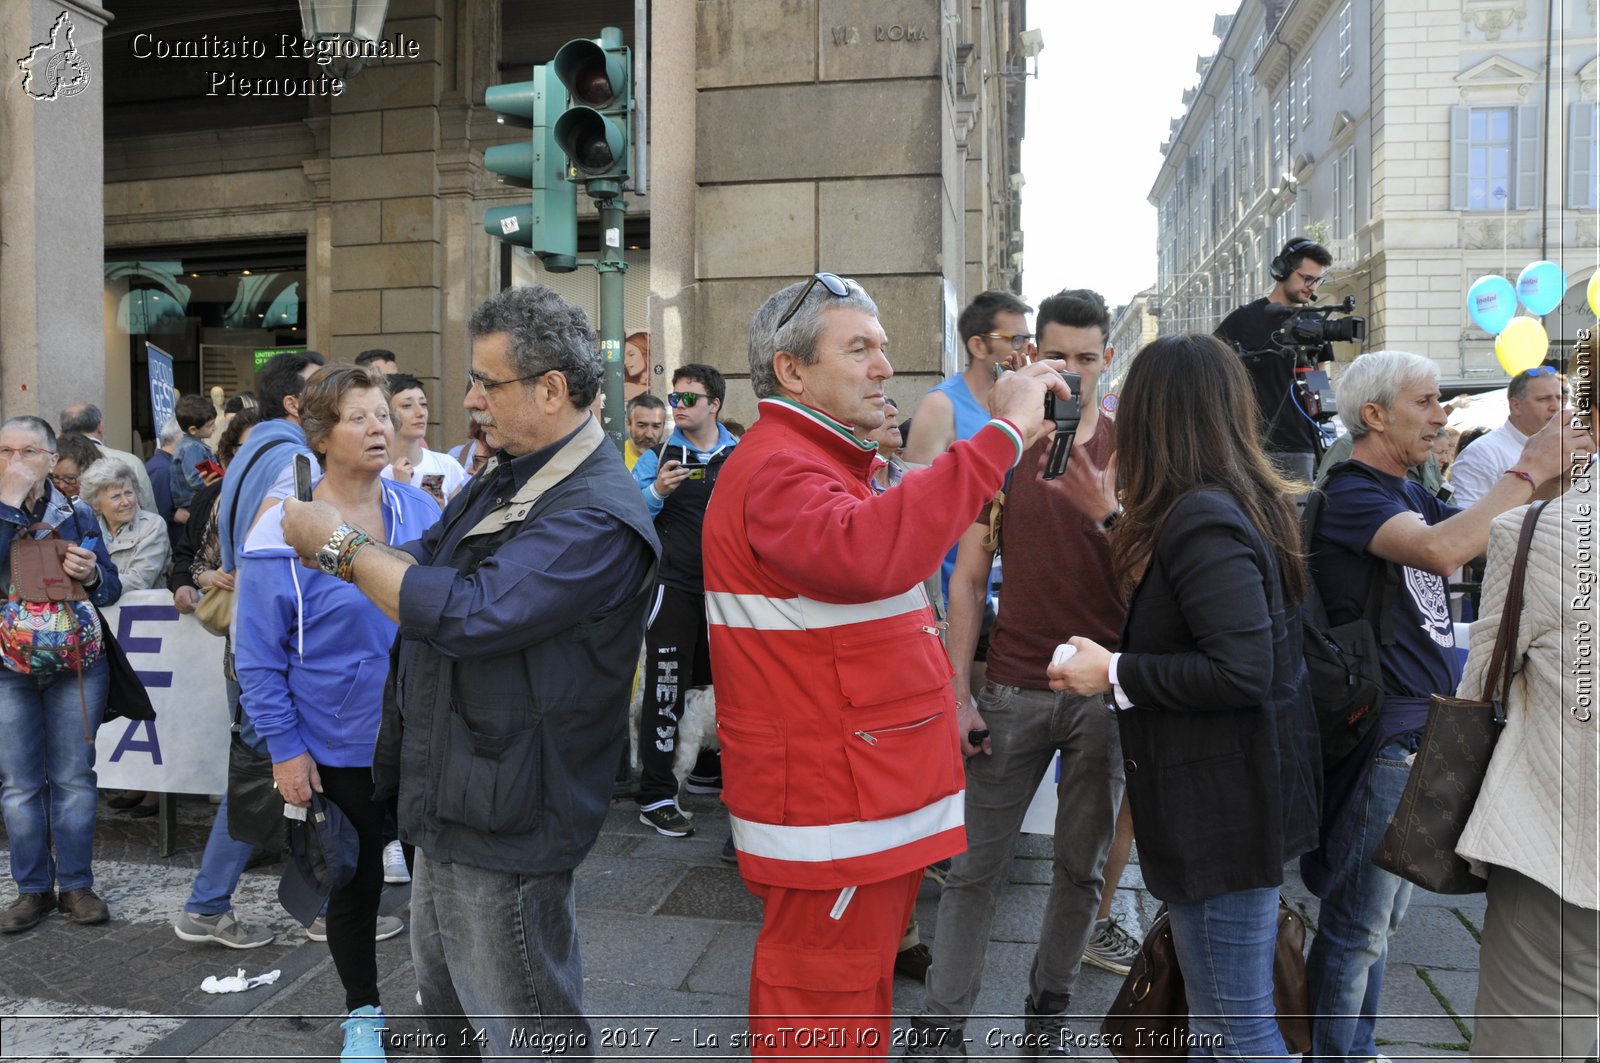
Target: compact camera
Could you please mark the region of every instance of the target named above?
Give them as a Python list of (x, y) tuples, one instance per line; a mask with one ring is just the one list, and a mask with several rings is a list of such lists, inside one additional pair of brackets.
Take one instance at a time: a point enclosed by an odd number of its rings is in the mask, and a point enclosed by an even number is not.
[(1064, 473), (1081, 417), (1081, 378), (1076, 374), (1064, 371), (1059, 374), (1073, 394), (1070, 400), (1060, 400), (1053, 392), (1046, 392), (1044, 399), (1044, 414), (1046, 419), (1054, 421), (1056, 432), (1043, 478), (1047, 480), (1057, 478)]

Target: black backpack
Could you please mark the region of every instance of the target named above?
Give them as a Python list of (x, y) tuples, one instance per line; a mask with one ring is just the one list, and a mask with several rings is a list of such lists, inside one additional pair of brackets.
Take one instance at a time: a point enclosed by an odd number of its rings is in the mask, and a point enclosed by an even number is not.
[[(1324, 769), (1334, 768), (1360, 744), (1377, 719), (1383, 696), (1379, 647), (1394, 644), (1393, 609), (1400, 581), (1398, 566), (1389, 561), (1374, 573), (1369, 583), (1362, 616), (1337, 626), (1331, 625), (1311, 568), (1313, 536), (1326, 499), (1321, 488), (1311, 491), (1302, 514), (1302, 535), (1307, 564), (1307, 589), (1302, 610), (1304, 653), (1320, 735)], [(1366, 467), (1354, 462), (1341, 462), (1330, 469), (1323, 483), (1345, 473), (1366, 473)]]

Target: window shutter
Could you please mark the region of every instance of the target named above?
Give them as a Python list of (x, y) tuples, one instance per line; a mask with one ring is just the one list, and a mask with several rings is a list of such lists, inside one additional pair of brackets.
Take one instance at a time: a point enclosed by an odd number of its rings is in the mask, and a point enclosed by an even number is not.
[(1539, 138), (1540, 134), (1538, 108), (1535, 104), (1517, 107), (1515, 132), (1516, 142), (1516, 195), (1515, 208), (1528, 209), (1536, 207), (1540, 201), (1541, 190), (1539, 186), (1541, 177), (1539, 153)]
[(1468, 201), (1469, 135), (1470, 111), (1466, 106), (1452, 106), (1451, 115), (1451, 149), (1450, 210), (1466, 210)]
[(1579, 102), (1569, 105), (1569, 118), (1567, 193), (1567, 206), (1573, 208), (1586, 208), (1596, 205), (1595, 186), (1596, 176), (1591, 167), (1595, 135), (1595, 104)]

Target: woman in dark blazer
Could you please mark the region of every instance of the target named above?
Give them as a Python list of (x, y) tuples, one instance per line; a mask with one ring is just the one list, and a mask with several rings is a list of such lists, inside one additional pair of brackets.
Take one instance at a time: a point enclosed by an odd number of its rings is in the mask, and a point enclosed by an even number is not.
[[(1274, 473), (1258, 442), (1259, 413), (1239, 357), (1208, 335), (1159, 338), (1139, 352), (1124, 384), (1116, 426), (1121, 494), (1127, 504), (1110, 531), (1114, 564), (1131, 597), (1119, 654), (1080, 637), (1070, 639), (1076, 655), (1050, 669), (1053, 688), (1081, 695), (1103, 693), (1119, 721), (1128, 792), (1145, 883), (1169, 907), (1172, 935), (1187, 989), (1198, 1055), (1247, 1059), (1282, 1058), (1287, 1051), (1274, 1019), (1272, 971), (1282, 867), (1316, 844), (1320, 801), (1319, 750), (1302, 650), (1298, 607), (1305, 588), (1295, 496), (1306, 489)], [(1095, 505), (1094, 470), (1080, 468), (1068, 482), (1087, 507)], [(1094, 516), (1114, 509), (1116, 499), (1103, 495)]]

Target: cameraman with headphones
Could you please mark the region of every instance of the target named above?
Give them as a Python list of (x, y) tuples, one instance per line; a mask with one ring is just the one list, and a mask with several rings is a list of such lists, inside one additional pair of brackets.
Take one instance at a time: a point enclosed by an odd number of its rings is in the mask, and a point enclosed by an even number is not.
[[(1307, 484), (1313, 480), (1322, 441), (1297, 376), (1300, 356), (1273, 337), (1287, 325), (1294, 310), (1312, 303), (1334, 259), (1327, 249), (1308, 238), (1296, 237), (1290, 240), (1268, 266), (1275, 284), (1267, 296), (1236, 308), (1220, 324), (1214, 334), (1239, 352), (1250, 375), (1263, 421), (1263, 444), (1279, 472)], [(1320, 367), (1334, 359), (1331, 347), (1324, 342), (1312, 360)]]

